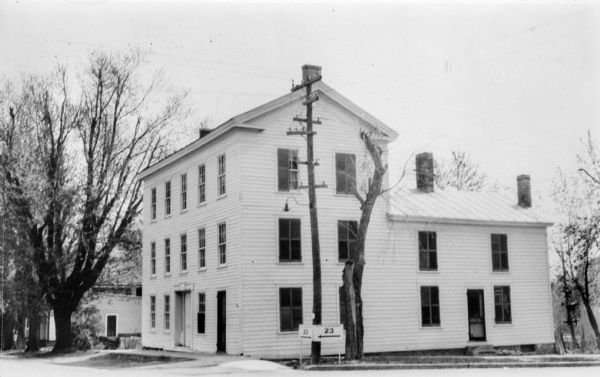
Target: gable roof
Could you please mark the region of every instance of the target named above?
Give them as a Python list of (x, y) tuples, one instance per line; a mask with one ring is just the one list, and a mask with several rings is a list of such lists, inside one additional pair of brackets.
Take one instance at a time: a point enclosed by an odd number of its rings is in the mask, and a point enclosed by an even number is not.
[[(238, 130), (254, 132), (262, 132), (264, 129), (244, 124), (263, 115), (286, 105), (305, 96), (304, 90), (299, 90), (284, 95), (257, 107), (233, 117), (228, 120), (214, 129), (207, 135), (194, 141), (158, 162), (140, 172), (136, 179), (143, 179), (213, 141), (218, 138), (234, 130)], [(360, 119), (383, 133), (385, 139), (394, 140), (399, 134), (388, 126), (321, 81), (319, 81), (313, 84), (313, 91), (325, 96)]]
[(456, 191), (445, 190), (428, 193), (424, 193), (415, 189), (409, 190), (403, 189), (397, 191), (391, 196), (388, 216), (393, 220), (400, 221), (438, 223), (481, 225), (513, 225), (539, 227), (546, 227), (553, 224), (543, 216), (537, 208), (522, 208), (516, 204), (516, 195), (513, 197), (499, 193)]

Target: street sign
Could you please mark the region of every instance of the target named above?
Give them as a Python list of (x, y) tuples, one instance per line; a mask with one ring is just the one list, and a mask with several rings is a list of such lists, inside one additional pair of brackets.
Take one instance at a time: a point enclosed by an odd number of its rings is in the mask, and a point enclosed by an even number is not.
[(315, 341), (325, 341), (334, 340), (339, 341), (343, 334), (344, 328), (343, 330), (343, 325), (335, 324), (337, 325), (326, 325), (314, 326), (314, 330), (313, 339)]
[(303, 339), (312, 339), (313, 331), (313, 326), (311, 325), (299, 325), (299, 337)]

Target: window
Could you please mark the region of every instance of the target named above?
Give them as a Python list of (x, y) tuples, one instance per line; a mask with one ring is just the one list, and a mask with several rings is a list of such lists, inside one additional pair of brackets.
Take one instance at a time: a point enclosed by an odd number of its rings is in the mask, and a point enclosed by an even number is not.
[(171, 213), (171, 183), (172, 182), (169, 181), (165, 182), (165, 215), (170, 215)]
[(335, 157), (336, 161), (336, 193), (341, 194), (353, 194), (355, 190), (356, 180), (356, 176), (355, 155), (351, 154), (336, 153)]
[(106, 337), (116, 337), (117, 335), (117, 315), (107, 315), (106, 318)]
[(156, 311), (155, 313), (156, 307), (156, 297), (154, 296), (150, 296), (150, 325), (151, 329), (154, 329), (156, 326)]
[(418, 232), (419, 252), (419, 269), (423, 271), (424, 270), (437, 270), (438, 267), (437, 262), (437, 239), (436, 232), (429, 232), (421, 231)]
[(219, 264), (225, 264), (226, 262), (226, 224), (224, 223), (218, 225), (218, 242), (219, 260)]
[(165, 295), (164, 298), (164, 327), (165, 331), (170, 329), (170, 295)]
[(187, 236), (188, 235), (184, 234), (180, 236), (180, 267), (182, 272), (183, 272), (187, 271)]
[(218, 156), (218, 192), (219, 196), (225, 195), (226, 193), (226, 165), (225, 154), (223, 154)]
[(164, 240), (165, 248), (165, 273), (168, 274), (170, 273), (171, 260), (170, 245), (170, 238), (169, 240), (168, 238)]
[(494, 294), (495, 316), (495, 323), (511, 323), (511, 311), (510, 290), (510, 286), (494, 286)]
[(492, 263), (493, 271), (509, 271), (508, 261), (507, 240), (507, 234), (491, 234)]
[(356, 221), (338, 221), (338, 261), (344, 261), (349, 259), (356, 245), (358, 230), (358, 225)]
[(153, 275), (153, 277), (156, 273), (156, 244), (157, 243), (153, 242), (150, 244), (151, 248), (150, 263), (151, 275)]
[(423, 286), (420, 288), (421, 292), (421, 306), (422, 322), (422, 326), (440, 326), (440, 315), (439, 294), (439, 290), (437, 286)]
[(206, 266), (205, 255), (206, 239), (205, 234), (205, 229), (203, 228), (198, 230), (198, 267), (201, 268), (205, 268)]
[(302, 288), (280, 288), (279, 291), (280, 319), (280, 331), (297, 331), (300, 324), (302, 324), (303, 315), (302, 306)]
[(157, 198), (156, 188), (152, 188), (151, 191), (151, 220), (155, 220), (157, 215), (157, 210), (156, 206)]
[(181, 177), (181, 209), (182, 211), (187, 209), (187, 174), (182, 174)]
[(299, 219), (279, 219), (279, 262), (301, 261), (301, 223)]
[(298, 189), (298, 151), (289, 149), (277, 149), (278, 169), (278, 191), (286, 191)]
[(197, 333), (200, 334), (204, 334), (205, 332), (205, 319), (206, 301), (206, 297), (205, 293), (199, 293), (198, 296), (198, 302), (197, 325)]
[(204, 203), (206, 200), (206, 189), (205, 185), (206, 181), (205, 170), (205, 166), (204, 164), (199, 166), (198, 171), (198, 203)]
[(346, 296), (344, 290), (343, 286), (341, 286), (338, 293), (339, 295), (339, 314), (340, 324), (344, 325), (345, 327), (345, 301), (346, 303), (345, 296)]

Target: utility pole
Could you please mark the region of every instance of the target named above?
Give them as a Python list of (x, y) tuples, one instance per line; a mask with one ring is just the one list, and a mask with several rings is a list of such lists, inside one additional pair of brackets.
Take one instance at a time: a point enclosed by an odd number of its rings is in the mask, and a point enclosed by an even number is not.
[[(317, 95), (312, 93), (312, 84), (321, 80), (321, 67), (308, 65), (302, 66), (303, 78), (302, 83), (292, 87), (292, 93), (306, 87), (306, 95), (303, 104), (306, 108), (306, 118), (294, 117), (294, 121), (297, 121), (306, 123), (306, 127), (299, 130), (288, 130), (287, 135), (305, 135), (307, 142), (307, 157), (308, 187), (300, 187), (303, 188), (308, 188), (311, 232), (312, 255), (313, 271), (313, 325), (321, 325), (322, 321), (322, 295), (321, 272), (320, 249), (316, 196), (316, 188), (322, 188), (327, 187), (324, 183), (320, 185), (315, 185), (315, 178), (314, 167), (319, 164), (314, 160), (314, 151), (313, 138), (316, 133), (313, 129), (313, 124), (320, 124), (319, 120), (313, 120), (313, 114), (312, 103), (320, 100)], [(311, 364), (317, 364), (320, 362), (321, 350), (321, 342), (317, 342), (313, 339), (311, 346)]]

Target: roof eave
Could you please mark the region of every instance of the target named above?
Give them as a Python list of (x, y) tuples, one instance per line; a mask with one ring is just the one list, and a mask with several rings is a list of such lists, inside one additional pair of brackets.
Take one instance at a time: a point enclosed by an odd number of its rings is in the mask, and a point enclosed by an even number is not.
[(488, 226), (501, 226), (546, 228), (554, 224), (552, 222), (534, 221), (529, 222), (523, 221), (482, 220), (475, 219), (445, 218), (429, 216), (417, 216), (392, 214), (388, 213), (388, 217), (391, 221), (415, 223), (432, 223), (454, 225)]

